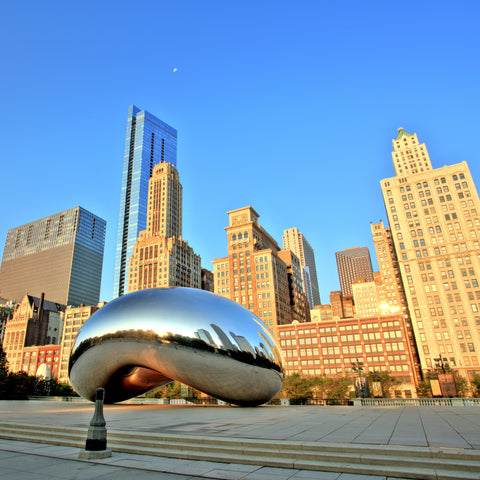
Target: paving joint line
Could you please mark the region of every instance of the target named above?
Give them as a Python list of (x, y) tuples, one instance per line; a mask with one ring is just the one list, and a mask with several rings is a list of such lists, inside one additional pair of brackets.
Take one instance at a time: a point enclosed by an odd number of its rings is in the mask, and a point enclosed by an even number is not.
[[(201, 479), (211, 479), (206, 475), (202, 475), (190, 473), (181, 473), (171, 472), (170, 470), (146, 468), (144, 467), (136, 467), (121, 465), (113, 463), (102, 462), (97, 460), (86, 459), (70, 458), (46, 453), (34, 452), (28, 452), (8, 449), (0, 446), (0, 451), (4, 451), (14, 453), (21, 455), (31, 455), (68, 461), (110, 466), (117, 468), (123, 468), (131, 470), (140, 470), (150, 472), (155, 472), (181, 476), (188, 476)], [(265, 467), (255, 465), (257, 468), (251, 472), (249, 472), (246, 476), (252, 473), (254, 473)], [(74, 447), (61, 447), (64, 448), (76, 449)], [(196, 460), (185, 460), (194, 462)], [(167, 456), (162, 458), (168, 458)], [(233, 463), (228, 465), (234, 465)], [(295, 473), (298, 473), (298, 469)]]

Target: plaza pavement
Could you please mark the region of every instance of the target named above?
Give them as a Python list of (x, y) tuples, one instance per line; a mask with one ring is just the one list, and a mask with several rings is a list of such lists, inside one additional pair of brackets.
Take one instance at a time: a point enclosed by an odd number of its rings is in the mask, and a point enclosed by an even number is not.
[[(108, 431), (120, 431), (210, 436), (240, 439), (254, 439), (352, 444), (447, 448), (480, 452), (480, 411), (478, 407), (407, 406), (403, 407), (301, 406), (267, 406), (254, 408), (157, 405), (133, 405), (119, 404), (105, 406), (104, 413)], [(362, 480), (366, 479), (387, 480), (389, 476), (372, 476), (230, 464), (202, 461), (193, 461), (113, 452), (113, 457), (92, 462), (77, 460), (79, 450), (74, 448), (39, 444), (0, 439), (0, 471), (8, 474), (9, 480), (28, 478), (32, 480), (50, 478), (74, 479), (95, 478), (107, 480), (134, 477), (140, 479), (178, 480), (198, 478), (212, 478), (230, 480), (287, 480)], [(93, 404), (86, 403), (31, 401), (0, 401), (0, 418), (2, 422), (75, 427), (84, 427), (86, 434), (93, 412)]]

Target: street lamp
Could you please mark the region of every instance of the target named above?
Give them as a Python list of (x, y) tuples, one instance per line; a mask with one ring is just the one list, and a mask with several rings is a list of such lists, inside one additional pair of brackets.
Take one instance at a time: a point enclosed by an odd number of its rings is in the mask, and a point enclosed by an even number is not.
[(357, 372), (359, 376), (354, 380), (355, 388), (355, 393), (357, 397), (361, 398), (365, 398), (369, 396), (368, 382), (366, 378), (362, 376), (362, 372), (364, 371), (363, 362), (360, 362), (357, 357), (357, 361), (351, 363), (353, 372)]
[(441, 368), (443, 373), (445, 374), (447, 369), (449, 368), (448, 359), (439, 355), (439, 357), (437, 358), (433, 358), (435, 365), (436, 368)]
[(352, 367), (352, 371), (357, 372), (361, 378), (364, 368), (363, 365), (363, 362), (360, 362), (357, 357), (357, 361), (351, 363)]

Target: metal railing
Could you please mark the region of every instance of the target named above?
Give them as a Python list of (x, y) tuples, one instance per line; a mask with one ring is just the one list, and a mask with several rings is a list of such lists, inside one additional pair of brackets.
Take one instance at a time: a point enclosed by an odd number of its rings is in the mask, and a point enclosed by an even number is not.
[(353, 400), (355, 406), (480, 406), (480, 398), (358, 398)]

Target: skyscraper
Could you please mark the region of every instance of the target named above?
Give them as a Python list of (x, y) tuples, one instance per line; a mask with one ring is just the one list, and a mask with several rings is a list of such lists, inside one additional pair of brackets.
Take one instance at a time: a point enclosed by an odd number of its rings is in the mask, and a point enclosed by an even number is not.
[(180, 183), (178, 173), (174, 166), (166, 162), (162, 162), (154, 167), (149, 183), (147, 218), (147, 228), (141, 231), (133, 249), (133, 253), (129, 261), (128, 292), (149, 288), (179, 286), (195, 288), (201, 288), (201, 259), (182, 237), (182, 187)]
[(294, 254), (280, 250), (278, 244), (262, 227), (258, 222), (259, 214), (249, 206), (227, 212), (229, 216), (229, 225), (226, 229), (228, 241), (228, 257), (213, 259), (215, 292), (240, 304), (258, 316), (275, 333), (278, 325), (289, 324), (293, 321), (308, 322), (310, 317), (300, 275), (299, 260)]
[(126, 293), (129, 266), (128, 262), (133, 252), (133, 247), (140, 232), (146, 228), (148, 193), (148, 183), (155, 165), (161, 162), (169, 163), (176, 168), (177, 138), (177, 131), (145, 110), (139, 110), (136, 106), (130, 105), (128, 114), (120, 206), (113, 294), (114, 298)]
[(352, 295), (352, 288), (351, 286), (354, 280), (363, 279), (368, 282), (373, 281), (374, 280), (373, 273), (369, 251), (367, 247), (354, 247), (336, 253), (337, 268), (338, 270), (341, 289), (343, 295)]
[(393, 143), (392, 155), (396, 176), (381, 180), (381, 186), (415, 336), (417, 342), (421, 366), (423, 370), (433, 368), (437, 364), (447, 363), (467, 376), (480, 371), (480, 288), (479, 284), (480, 268), (480, 200), (466, 162), (433, 169), (425, 145), (418, 143), (417, 136), (406, 132), (401, 127)]
[(7, 236), (0, 271), (0, 296), (18, 302), (27, 294), (40, 297), (43, 292), (48, 300), (64, 305), (97, 304), (99, 300), (103, 261), (106, 221), (80, 207), (76, 207), (9, 230)]
[(371, 228), (373, 240), (379, 267), (380, 300), (382, 313), (392, 313), (401, 312), (405, 319), (409, 320), (409, 313), (402, 281), (401, 279), (400, 270), (390, 227), (385, 227), (382, 220), (377, 224), (371, 223)]
[(305, 237), (297, 228), (292, 228), (284, 230), (283, 241), (283, 248), (290, 250), (299, 258), (301, 266), (303, 269), (302, 275), (304, 284), (304, 290), (307, 296), (311, 309), (313, 309), (315, 305), (320, 305), (321, 303), (315, 261), (314, 251)]

